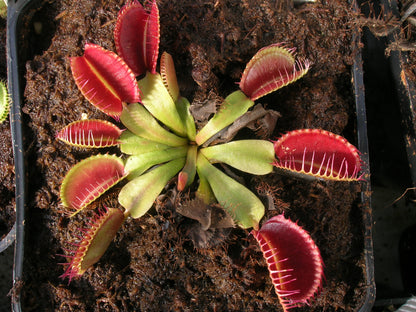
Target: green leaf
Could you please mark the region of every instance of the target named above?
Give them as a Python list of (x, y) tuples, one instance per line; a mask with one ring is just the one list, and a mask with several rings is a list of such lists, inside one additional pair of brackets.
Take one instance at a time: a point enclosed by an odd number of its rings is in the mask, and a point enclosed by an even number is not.
[(179, 158), (184, 158), (187, 154), (187, 149), (186, 145), (181, 147), (173, 147), (163, 150), (156, 151), (145, 153), (138, 155), (134, 155), (129, 157), (126, 162), (125, 169), (128, 173), (128, 179), (133, 179), (141, 175), (147, 170), (153, 166)]
[(120, 142), (120, 149), (122, 153), (130, 155), (138, 155), (144, 153), (154, 152), (164, 150), (170, 148), (170, 146), (160, 143), (148, 140), (138, 136), (128, 130), (125, 130), (120, 137), (118, 141)]
[(194, 145), (190, 146), (189, 146), (186, 157), (186, 162), (184, 167), (180, 173), (179, 172), (178, 181), (178, 185), (177, 187), (179, 191), (182, 191), (191, 184), (194, 180), (196, 172), (196, 160), (198, 151), (198, 147)]
[(138, 218), (144, 215), (152, 206), (155, 200), (168, 182), (171, 179), (181, 170), (185, 162), (185, 158), (178, 158), (180, 159), (173, 160), (154, 169), (136, 178), (125, 185), (120, 192), (118, 198), (119, 202), (133, 218)]
[(226, 127), (234, 122), (234, 121), (245, 113), (246, 113), (249, 108), (254, 105), (254, 102), (247, 97), (243, 92), (239, 90), (234, 92), (226, 97), (219, 111), (209, 121), (200, 131), (196, 136), (196, 143), (200, 146), (211, 137)]
[(201, 149), (201, 153), (212, 163), (216, 163), (220, 162), (225, 163), (235, 168), (248, 173), (259, 175), (267, 174), (273, 172), (273, 167), (272, 163), (274, 162), (275, 156), (273, 143), (265, 140), (240, 140), (208, 147)]
[(187, 139), (178, 136), (168, 131), (162, 127), (146, 109), (143, 105), (136, 103), (125, 105), (120, 118), (123, 124), (132, 132), (136, 135), (145, 139), (156, 142), (171, 146), (179, 146), (186, 145), (188, 141)]
[(190, 106), (190, 105), (189, 101), (185, 98), (180, 96), (176, 102), (176, 106), (180, 117), (186, 129), (186, 132), (188, 137), (191, 141), (195, 141), (196, 133), (196, 128), (194, 119), (189, 110)]
[(202, 199), (205, 204), (209, 205), (215, 203), (216, 201), (215, 197), (207, 179), (205, 178), (197, 168), (197, 170), (199, 178), (199, 184), (198, 188), (196, 192), (196, 196), (201, 199)]
[(234, 180), (212, 165), (209, 162), (201, 153), (198, 153), (197, 166), (198, 174), (206, 178), (217, 200), (226, 211), (231, 215), (238, 225), (244, 228), (251, 228), (258, 229), (259, 223), (264, 214), (265, 208), (261, 201), (247, 188)]
[(147, 72), (145, 77), (138, 82), (140, 90), (141, 90), (143, 95), (142, 102), (144, 106), (153, 116), (180, 136), (186, 137), (187, 135), (185, 127), (180, 117), (175, 104), (164, 84), (160, 75)]

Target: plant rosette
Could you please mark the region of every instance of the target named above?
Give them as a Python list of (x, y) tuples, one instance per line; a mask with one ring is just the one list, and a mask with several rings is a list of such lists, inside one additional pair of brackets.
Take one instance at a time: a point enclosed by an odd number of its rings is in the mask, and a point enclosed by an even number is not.
[(126, 218), (139, 218), (148, 212), (159, 195), (172, 179), (177, 179), (177, 190), (182, 191), (194, 185), (196, 199), (208, 205), (215, 204), (223, 208), (237, 226), (246, 229), (253, 228), (252, 233), (259, 243), (269, 268), (270, 274), (280, 301), (285, 310), (308, 302), (317, 292), (322, 283), (323, 265), (319, 251), (312, 239), (302, 228), (282, 215), (271, 218), (259, 227), (266, 210), (262, 201), (248, 188), (218, 168), (215, 164), (220, 163), (253, 175), (266, 175), (274, 171), (308, 177), (341, 181), (360, 180), (361, 163), (358, 150), (342, 137), (326, 131), (307, 129), (291, 131), (275, 142), (263, 140), (238, 140), (217, 144), (210, 142), (212, 138), (235, 122), (252, 108), (256, 100), (297, 80), (307, 73), (310, 63), (295, 59), (294, 49), (289, 49), (280, 44), (273, 44), (259, 50), (248, 63), (243, 73), (237, 90), (226, 97), (217, 112), (202, 128), (198, 129), (190, 110), (190, 102), (180, 95), (173, 59), (167, 52), (161, 53), (159, 74), (156, 70), (160, 33), (158, 8), (155, 0), (144, 7), (134, 0), (120, 10), (114, 32), (117, 54), (92, 43), (85, 44), (84, 55), (70, 58), (72, 74), (80, 91), (89, 102), (124, 126), (123, 130), (110, 122), (102, 120), (79, 120), (73, 122), (57, 133), (57, 138), (71, 145), (87, 148), (118, 146), (123, 156), (100, 154), (84, 159), (69, 170), (62, 183), (60, 193), (62, 203), (73, 215), (82, 211), (113, 186), (126, 179), (118, 195), (118, 202), (124, 208), (106, 208), (91, 219), (83, 237), (70, 252), (66, 270), (62, 277), (72, 279), (79, 276), (100, 259)]

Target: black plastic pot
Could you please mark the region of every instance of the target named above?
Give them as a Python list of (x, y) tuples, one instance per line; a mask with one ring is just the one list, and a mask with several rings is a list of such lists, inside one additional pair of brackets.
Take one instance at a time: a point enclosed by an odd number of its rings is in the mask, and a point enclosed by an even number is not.
[[(10, 231), (8, 233), (4, 231), (1, 235), (2, 239), (0, 241), (0, 253), (1, 253), (7, 249), (8, 247), (12, 245), (15, 239), (16, 228), (14, 224), (13, 227), (6, 229)], [(3, 6), (5, 4), (2, 4), (2, 8)], [(2, 21), (3, 19), (5, 17), (2, 17)], [(6, 61), (6, 59), (3, 60)], [(7, 227), (9, 226), (8, 224)]]
[(16, 232), (16, 225), (14, 224), (12, 228), (8, 234), (0, 241), (0, 253), (1, 253), (5, 250), (11, 245), (12, 245), (15, 240)]
[[(377, 299), (375, 303), (375, 311), (380, 311), (393, 305), (397, 308), (404, 303), (413, 292), (411, 284), (415, 285), (414, 275), (415, 271), (410, 263), (414, 263), (415, 242), (414, 219), (415, 214), (412, 205), (407, 205), (400, 195), (409, 187), (416, 185), (416, 106), (416, 89), (403, 67), (407, 62), (407, 53), (394, 50), (388, 51), (387, 47), (399, 37), (401, 29), (398, 22), (396, 27), (392, 27), (393, 23), (384, 21), (400, 21), (400, 14), (398, 8), (398, 1), (391, 0), (381, 1), (361, 1), (363, 14), (373, 19), (369, 23), (370, 28), (364, 30), (365, 48), (364, 52), (367, 99), (368, 126), (372, 165), (373, 201), (373, 215), (375, 222), (374, 229), (375, 275), (378, 292)], [(416, 198), (414, 190), (408, 189), (406, 199)], [(375, 17), (380, 24), (374, 22)]]
[[(413, 189), (410, 189), (408, 196), (414, 200), (416, 197), (416, 113), (416, 86), (414, 82), (409, 76), (405, 69), (406, 64), (409, 62), (407, 51), (392, 51), (390, 57), (390, 62), (393, 76), (398, 97), (402, 120), (403, 134), (407, 155), (409, 175), (410, 175)], [(403, 285), (409, 295), (416, 291), (416, 271), (413, 264), (412, 265), (416, 251), (416, 220), (414, 220), (415, 223), (404, 229), (399, 242), (399, 254), (401, 274)], [(397, 1), (393, 1), (385, 4), (387, 12), (391, 12), (396, 16), (400, 17), (400, 13), (398, 12)], [(395, 41), (395, 32), (387, 37), (390, 43)]]
[[(24, 132), (20, 105), (23, 100), (25, 62), (27, 61), (28, 29), (31, 25), (30, 21), (32, 12), (48, 1), (42, 0), (15, 0), (9, 1), (8, 16), (8, 53), (9, 87), (12, 96), (13, 104), (11, 116), (15, 156), (16, 176), (16, 208), (17, 212), (16, 221), (16, 240), (13, 281), (14, 286), (12, 310), (16, 312), (21, 311), (20, 297), (22, 281), (25, 231), (25, 222), (31, 222), (25, 219), (25, 213), (27, 198), (27, 191), (26, 184), (28, 183), (25, 170), (25, 154), (23, 142), (23, 136)], [(375, 298), (374, 270), (373, 259), (372, 232), (372, 218), (370, 198), (370, 174), (366, 122), (363, 75), (361, 54), (357, 53), (353, 70), (353, 87), (355, 91), (355, 98), (357, 119), (356, 124), (358, 148), (362, 153), (362, 158), (366, 165), (363, 177), (365, 186), (361, 195), (362, 207), (364, 207), (363, 218), (365, 225), (363, 229), (365, 261), (366, 269), (366, 293), (365, 300), (359, 310), (360, 312), (371, 311)], [(357, 44), (360, 38), (356, 38)]]
[(8, 82), (8, 86), (12, 99), (12, 105), (10, 113), (14, 156), (15, 161), (16, 205), (16, 218), (15, 229), (16, 233), (14, 258), (13, 281), (12, 304), (12, 311), (21, 311), (20, 300), (20, 284), (22, 279), (24, 247), (24, 234), (26, 198), (26, 178), (22, 127), (21, 110), (21, 105), (23, 90), (23, 77), (21, 74), (24, 70), (24, 61), (25, 57), (19, 47), (19, 34), (23, 28), (23, 18), (30, 6), (35, 6), (37, 1), (22, 0), (18, 1), (13, 0), (8, 2), (7, 33), (7, 50)]
[[(394, 50), (390, 53), (390, 60), (392, 72), (398, 94), (399, 102), (402, 118), (404, 133), (403, 133), (405, 141), (410, 173), (415, 187), (416, 179), (416, 88), (414, 82), (408, 76), (408, 75), (404, 69), (404, 65), (408, 63), (408, 57), (407, 52)], [(398, 10), (396, 1), (392, 1), (385, 4), (385, 7), (396, 16), (400, 16)], [(389, 35), (388, 39), (390, 43), (395, 41), (395, 36), (397, 32)]]
[[(398, 93), (404, 131), (403, 135), (406, 147), (409, 170), (413, 186), (409, 187), (408, 197), (413, 201), (416, 197), (416, 143), (416, 88), (412, 80), (410, 80), (403, 67), (408, 61), (406, 53), (396, 51), (391, 52), (391, 60), (392, 70), (395, 80), (396, 86)], [(399, 242), (399, 248), (400, 272), (404, 288), (409, 295), (415, 293), (416, 289), (416, 271), (413, 264), (416, 251), (416, 220), (414, 220), (415, 223), (404, 229)]]
[[(363, 77), (362, 56), (359, 52), (355, 57), (353, 69), (352, 71), (355, 96), (355, 100), (357, 119), (357, 134), (358, 148), (362, 154), (362, 158), (365, 164), (363, 178), (365, 181), (365, 188), (361, 193), (361, 200), (363, 205), (364, 235), (364, 249), (366, 264), (366, 274), (367, 288), (366, 299), (359, 312), (371, 311), (376, 297), (376, 292), (374, 274), (374, 257), (373, 252), (372, 229), (373, 222), (372, 218), (371, 199), (370, 166), (368, 141), (367, 132), (367, 122), (365, 102), (364, 82)], [(358, 46), (360, 38), (355, 38), (357, 46)]]

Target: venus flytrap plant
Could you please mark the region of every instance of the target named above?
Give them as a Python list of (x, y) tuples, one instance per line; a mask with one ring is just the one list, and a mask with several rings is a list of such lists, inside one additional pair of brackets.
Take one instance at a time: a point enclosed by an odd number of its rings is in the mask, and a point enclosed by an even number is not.
[(7, 2), (6, 0), (2, 0), (1, 2), (0, 0), (0, 16), (1, 18), (6, 19), (7, 17)]
[(1, 80), (0, 83), (0, 123), (4, 122), (6, 119), (9, 113), (10, 109), (10, 97), (8, 93), (7, 89), (5, 85)]
[[(144, 7), (138, 1), (132, 1), (120, 10), (114, 34), (118, 55), (93, 44), (86, 43), (83, 56), (70, 58), (72, 74), (78, 87), (87, 100), (97, 108), (121, 123), (127, 128), (122, 130), (110, 122), (99, 120), (82, 120), (71, 123), (57, 134), (57, 138), (68, 144), (80, 147), (97, 148), (118, 145), (123, 156), (101, 155), (92, 156), (76, 164), (63, 179), (60, 192), (62, 204), (76, 215), (121, 180), (127, 180), (119, 192), (118, 201), (123, 209), (107, 208), (90, 221), (90, 228), (85, 230), (84, 238), (76, 245), (77, 249), (69, 252), (67, 268), (62, 277), (71, 279), (81, 275), (100, 258), (127, 217), (138, 218), (148, 212), (157, 197), (171, 180), (177, 176), (177, 187), (180, 192), (199, 181), (195, 197), (206, 204), (218, 204), (231, 215), (235, 224), (245, 229), (252, 228), (266, 259), (276, 291), (285, 309), (307, 302), (317, 292), (322, 280), (322, 262), (317, 248), (310, 236), (297, 225), (281, 216), (275, 217), (259, 226), (265, 212), (264, 204), (252, 191), (217, 168), (217, 162), (254, 175), (271, 174), (276, 166), (279, 170), (318, 178), (350, 181), (359, 179), (360, 162), (357, 150), (344, 139), (328, 132), (319, 130), (301, 130), (290, 132), (277, 141), (253, 140), (232, 141), (220, 144), (209, 143), (210, 139), (242, 116), (254, 105), (254, 101), (300, 78), (308, 72), (309, 62), (296, 61), (293, 49), (276, 44), (263, 48), (248, 63), (239, 84), (240, 89), (226, 96), (217, 113), (198, 131), (190, 109), (190, 102), (180, 95), (173, 59), (166, 51), (161, 57), (159, 74), (156, 70), (160, 33), (158, 9), (155, 0)], [(292, 248), (292, 242), (298, 247)]]

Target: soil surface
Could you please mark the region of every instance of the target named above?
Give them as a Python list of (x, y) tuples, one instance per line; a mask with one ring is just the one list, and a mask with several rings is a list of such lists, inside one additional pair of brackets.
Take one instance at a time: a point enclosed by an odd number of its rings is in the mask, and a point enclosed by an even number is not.
[[(0, 205), (0, 239), (3, 239), (11, 229), (15, 221), (15, 182), (13, 154), (11, 134), (9, 119), (8, 117), (4, 122), (0, 124)], [(0, 17), (0, 81), (7, 82), (6, 34), (6, 20)]]
[[(24, 111), (26, 121), (26, 151), (30, 155), (27, 229), (22, 297), (23, 311), (282, 311), (268, 274), (266, 263), (255, 240), (248, 231), (237, 228), (207, 232), (201, 248), (192, 237), (196, 222), (182, 216), (174, 209), (189, 195), (175, 193), (173, 180), (152, 210), (138, 220), (128, 219), (100, 261), (80, 278), (68, 283), (59, 279), (64, 270), (58, 263), (66, 261), (58, 254), (65, 254), (64, 248), (71, 248), (68, 242), (76, 242), (76, 236), (92, 214), (91, 209), (70, 218), (63, 212), (59, 197), (60, 184), (67, 171), (81, 159), (100, 152), (118, 153), (117, 149), (102, 151), (73, 148), (57, 141), (54, 134), (68, 123), (83, 117), (109, 119), (86, 101), (77, 88), (71, 76), (68, 57), (82, 55), (85, 42), (93, 42), (115, 52), (113, 33), (117, 13), (124, 2), (111, 0), (77, 1), (55, 1), (33, 16), (43, 23), (44, 32), (53, 24), (54, 33), (41, 33), (42, 38), (51, 38), (27, 63)], [(322, 128), (345, 136), (355, 145), (354, 99), (350, 73), (354, 55), (352, 36), (356, 19), (347, 1), (336, 0), (293, 7), (277, 5), (278, 1), (258, 0), (237, 1), (227, 0), (209, 1), (185, 0), (180, 2), (158, 1), (161, 24), (161, 38), (160, 51), (167, 51), (173, 56), (182, 94), (196, 105), (224, 97), (235, 89), (245, 65), (257, 50), (272, 43), (283, 42), (290, 47), (297, 47), (299, 58), (308, 58), (313, 64), (309, 73), (299, 81), (258, 101), (282, 115), (271, 138), (275, 138), (286, 131), (301, 128)], [(299, 180), (274, 174), (261, 177), (243, 176), (246, 184), (264, 200), (267, 210), (264, 220), (282, 212), (308, 230), (320, 249), (325, 266), (326, 279), (320, 293), (307, 308), (298, 311), (354, 311), (364, 304), (366, 290), (362, 207), (359, 198), (361, 184)], [(103, 197), (93, 208), (104, 204), (117, 208), (116, 189)], [(248, 130), (239, 135), (254, 138), (258, 135)]]

